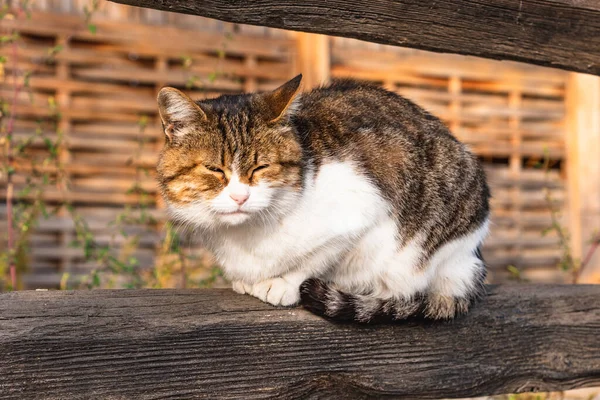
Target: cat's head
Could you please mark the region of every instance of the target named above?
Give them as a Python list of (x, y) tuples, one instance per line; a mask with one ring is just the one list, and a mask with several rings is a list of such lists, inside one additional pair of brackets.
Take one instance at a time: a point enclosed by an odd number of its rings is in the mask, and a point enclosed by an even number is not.
[(161, 191), (172, 215), (179, 220), (200, 226), (237, 225), (251, 221), (262, 222), (271, 221), (289, 210), (301, 193), (304, 170), (302, 149), (295, 132), (289, 121), (297, 99), (301, 79), (300, 75), (271, 92), (228, 96), (196, 102), (175, 88), (163, 88), (158, 95), (159, 110), (166, 138), (165, 146), (160, 155), (157, 170)]

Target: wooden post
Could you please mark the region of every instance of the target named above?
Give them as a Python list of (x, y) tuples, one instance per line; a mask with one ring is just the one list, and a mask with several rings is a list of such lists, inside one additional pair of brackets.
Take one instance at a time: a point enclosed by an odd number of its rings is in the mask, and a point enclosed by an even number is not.
[(303, 87), (305, 91), (329, 82), (330, 77), (330, 55), (329, 38), (324, 35), (311, 34), (302, 32), (296, 34), (297, 44), (297, 56), (296, 65), (297, 73), (303, 73)]
[[(69, 138), (72, 128), (72, 122), (70, 118), (63, 116), (59, 122), (58, 127), (62, 135), (62, 141), (58, 158), (63, 168), (69, 165), (72, 157), (69, 148)], [(61, 110), (68, 110), (71, 105), (71, 91), (67, 88), (59, 88), (56, 92), (56, 99)], [(68, 60), (58, 60), (56, 66), (56, 77), (63, 82), (69, 81), (70, 77), (70, 65)], [(72, 257), (65, 251), (60, 259), (60, 270), (63, 274), (67, 274), (71, 273), (72, 267)], [(70, 229), (62, 228), (63, 230), (59, 233), (60, 237), (60, 244), (61, 248), (69, 248), (70, 244), (74, 238), (73, 233)], [(65, 35), (59, 35), (56, 40), (56, 45), (64, 46), (62, 51), (69, 51), (69, 38)], [(63, 218), (68, 217), (67, 212), (62, 207), (58, 215)], [(63, 178), (65, 183), (69, 181), (69, 173), (64, 171), (65, 176)], [(67, 188), (62, 189), (67, 191)]]
[(448, 91), (451, 96), (451, 99), (449, 104), (450, 120), (448, 121), (448, 125), (450, 129), (455, 135), (460, 130), (461, 124), (460, 114), (461, 114), (461, 105), (460, 95), (462, 91), (462, 81), (461, 77), (457, 75), (454, 75), (449, 78), (448, 85)]
[(523, 206), (521, 197), (522, 186), (521, 182), (522, 168), (522, 137), (520, 127), (521, 122), (519, 115), (519, 111), (522, 101), (522, 95), (520, 89), (514, 89), (509, 92), (508, 99), (508, 106), (510, 110), (510, 116), (508, 121), (508, 125), (510, 132), (511, 154), (509, 158), (509, 171), (513, 184), (510, 189), (509, 194), (511, 201), (511, 214), (515, 223), (511, 230), (514, 239), (514, 245), (510, 251), (517, 261), (516, 266), (520, 268), (523, 247), (520, 240), (523, 234), (522, 211)]
[[(569, 225), (574, 258), (581, 260), (585, 258), (590, 246), (589, 242), (600, 229), (600, 77), (573, 73), (569, 76), (567, 91), (567, 162), (569, 209)], [(600, 283), (600, 250), (598, 250), (588, 263), (580, 276), (579, 282), (589, 282)]]
[[(245, 78), (244, 89), (245, 92), (253, 92), (257, 90), (257, 80), (255, 76), (249, 76)], [(250, 70), (254, 70), (258, 67), (258, 63), (255, 55), (248, 55), (244, 61), (244, 66)]]

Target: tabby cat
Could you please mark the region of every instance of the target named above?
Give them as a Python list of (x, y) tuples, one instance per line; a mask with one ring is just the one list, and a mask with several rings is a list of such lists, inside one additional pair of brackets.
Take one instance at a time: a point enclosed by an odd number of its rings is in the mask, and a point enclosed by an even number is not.
[(301, 74), (271, 92), (225, 96), (195, 102), (175, 88), (163, 88), (157, 97), (166, 140), (157, 168), (160, 188), (172, 218), (199, 228), (237, 293), (247, 293), (273, 305), (291, 306), (300, 302), (309, 310), (332, 319), (368, 322), (399, 320), (417, 316), (434, 319), (448, 319), (465, 312), (484, 291), (485, 266), (479, 248), (488, 231), (490, 193), (480, 163), (439, 120), (405, 98), (371, 84), (344, 79), (306, 93), (300, 93)]

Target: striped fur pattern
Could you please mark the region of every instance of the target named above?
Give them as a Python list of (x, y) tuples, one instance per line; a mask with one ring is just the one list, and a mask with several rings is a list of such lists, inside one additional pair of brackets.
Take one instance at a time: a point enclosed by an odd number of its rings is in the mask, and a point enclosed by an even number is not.
[[(320, 279), (313, 278), (306, 281), (301, 285), (301, 300), (305, 308), (316, 314), (338, 321), (355, 321), (361, 323), (372, 323), (404, 320), (414, 318), (441, 319), (447, 319), (467, 313), (471, 305), (481, 299), (485, 294), (485, 285), (486, 269), (480, 268), (474, 288), (467, 296), (455, 297), (426, 292), (418, 293), (409, 298), (398, 296), (383, 299), (364, 294), (352, 294), (341, 292), (333, 286)], [(483, 262), (479, 247), (476, 251), (476, 256)]]
[(289, 306), (301, 301), (309, 310), (329, 318), (369, 323), (421, 316), (432, 319), (448, 319), (464, 313), (484, 293), (485, 265), (479, 249), (488, 231), (490, 194), (480, 162), (455, 138), (439, 120), (405, 98), (370, 84), (346, 79), (300, 94), (300, 75), (272, 92), (227, 96), (195, 102), (174, 88), (163, 88), (157, 98), (166, 138), (157, 168), (159, 185), (172, 218), (198, 229), (208, 247), (213, 251), (236, 292), (248, 294), (274, 305)]

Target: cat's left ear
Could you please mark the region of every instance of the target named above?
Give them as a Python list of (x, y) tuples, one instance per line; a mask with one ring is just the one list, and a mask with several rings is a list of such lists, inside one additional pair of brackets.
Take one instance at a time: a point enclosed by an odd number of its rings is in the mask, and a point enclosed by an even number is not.
[(300, 74), (273, 91), (261, 94), (265, 107), (264, 116), (265, 114), (265, 120), (269, 123), (274, 123), (278, 121), (283, 117), (293, 111), (293, 104), (298, 95), (302, 78), (302, 74)]
[(169, 142), (173, 142), (174, 139), (185, 134), (188, 130), (187, 128), (192, 125), (204, 122), (207, 120), (206, 114), (192, 99), (177, 89), (170, 87), (165, 87), (160, 90), (157, 98), (159, 109), (159, 113), (163, 124), (164, 130)]

